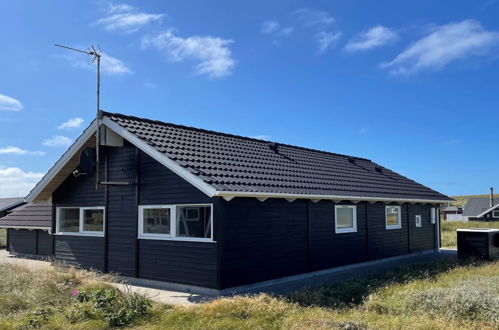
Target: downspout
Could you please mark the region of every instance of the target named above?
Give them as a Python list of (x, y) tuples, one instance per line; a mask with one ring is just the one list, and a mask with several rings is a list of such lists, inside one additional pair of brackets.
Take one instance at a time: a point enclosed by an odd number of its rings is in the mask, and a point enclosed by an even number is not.
[[(104, 255), (103, 272), (106, 273), (108, 272), (108, 230), (109, 216), (108, 203), (109, 187), (108, 185), (104, 185), (104, 194), (105, 210), (104, 233)], [(105, 181), (108, 181), (108, 161), (107, 152), (105, 153), (104, 162), (104, 169)]]
[(440, 214), (439, 209), (437, 206), (435, 209), (437, 219), (436, 220), (436, 238), (435, 236), (436, 241), (435, 243), (437, 251), (438, 250), (440, 250), (441, 244), (440, 221)]

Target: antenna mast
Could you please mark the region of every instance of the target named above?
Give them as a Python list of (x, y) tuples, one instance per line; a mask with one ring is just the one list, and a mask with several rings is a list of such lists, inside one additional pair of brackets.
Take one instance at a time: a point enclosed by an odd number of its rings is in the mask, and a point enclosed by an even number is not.
[(55, 46), (74, 51), (86, 54), (92, 56), (92, 63), (97, 62), (97, 88), (96, 95), (97, 93), (96, 108), (96, 119), (97, 123), (96, 138), (96, 190), (98, 189), (100, 182), (99, 178), (100, 158), (100, 125), (102, 117), (102, 113), (100, 109), (100, 63), (102, 55), (98, 46), (99, 52), (98, 52), (93, 45), (87, 51), (74, 48), (58, 44), (54, 44)]

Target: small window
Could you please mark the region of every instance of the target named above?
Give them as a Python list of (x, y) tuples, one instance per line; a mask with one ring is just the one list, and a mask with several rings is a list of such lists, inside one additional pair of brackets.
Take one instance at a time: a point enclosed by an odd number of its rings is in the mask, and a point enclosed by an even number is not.
[(430, 208), (430, 216), (431, 224), (435, 224), (437, 219), (437, 209), (435, 208)]
[(60, 208), (58, 214), (59, 223), (58, 232), (77, 233), (80, 229), (80, 212), (79, 208)]
[(211, 206), (198, 206), (194, 207), (190, 206), (179, 206), (177, 209), (177, 227), (176, 237), (208, 238), (212, 237), (211, 236)]
[(356, 210), (356, 206), (348, 205), (335, 205), (335, 233), (348, 233), (357, 232), (357, 223)]
[(416, 227), (422, 227), (422, 216), (420, 215), (415, 215), (415, 223)]
[(103, 229), (104, 223), (104, 209), (98, 209), (82, 208), (83, 222), (83, 232), (103, 232), (104, 228)]
[(492, 213), (492, 217), (495, 218), (499, 218), (499, 210), (494, 210)]
[(386, 229), (400, 229), (401, 227), (401, 206), (386, 206)]
[(56, 225), (57, 233), (64, 234), (98, 236), (103, 236), (104, 232), (105, 214), (104, 207), (58, 207), (56, 210)]
[(164, 206), (141, 206), (139, 211), (140, 223), (139, 235), (144, 236), (159, 236), (157, 235), (170, 236), (171, 238), (171, 225), (172, 207)]

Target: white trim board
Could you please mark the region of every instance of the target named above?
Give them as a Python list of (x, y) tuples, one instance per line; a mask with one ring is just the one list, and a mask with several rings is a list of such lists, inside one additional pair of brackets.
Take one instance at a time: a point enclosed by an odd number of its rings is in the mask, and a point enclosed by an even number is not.
[(499, 204), (497, 204), (483, 212), (476, 216), (478, 218), (482, 217), (492, 211), (496, 210), (499, 206)]
[(201, 179), (182, 167), (162, 153), (157, 150), (135, 135), (106, 116), (103, 116), (102, 123), (104, 124), (116, 133), (150, 156), (157, 161), (178, 175), (210, 197), (213, 197), (216, 191), (214, 187), (208, 184)]

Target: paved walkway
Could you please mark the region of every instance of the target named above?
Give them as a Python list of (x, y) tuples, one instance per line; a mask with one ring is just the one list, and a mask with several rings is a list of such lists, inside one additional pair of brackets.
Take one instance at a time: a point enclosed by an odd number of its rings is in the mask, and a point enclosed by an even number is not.
[[(455, 260), (456, 256), (456, 250), (448, 249), (443, 249), (439, 252), (433, 252), (421, 254), (417, 254), (367, 262), (362, 264), (350, 265), (322, 271), (263, 282), (252, 285), (243, 286), (224, 290), (220, 293), (224, 296), (230, 296), (234, 294), (253, 294), (265, 292), (279, 294), (287, 294), (299, 289), (309, 286), (315, 286), (348, 280), (356, 277), (378, 273), (406, 265), (413, 264), (435, 262), (442, 260)], [(156, 301), (168, 304), (181, 305), (190, 305), (215, 299), (218, 295), (208, 293), (200, 294), (178, 290), (171, 290), (168, 285), (161, 282), (150, 281), (138, 279), (132, 279), (134, 285), (126, 284), (109, 283), (123, 290), (127, 288), (131, 290), (145, 295), (149, 298)], [(4, 250), (0, 250), (0, 263), (5, 263), (26, 265), (30, 267), (48, 268), (52, 266), (50, 262), (37, 260), (26, 259), (9, 256), (8, 252)]]

